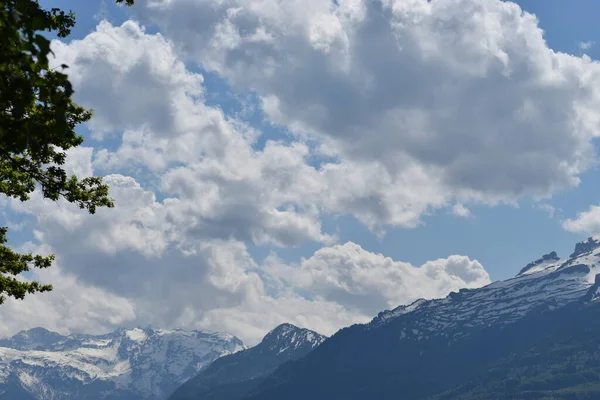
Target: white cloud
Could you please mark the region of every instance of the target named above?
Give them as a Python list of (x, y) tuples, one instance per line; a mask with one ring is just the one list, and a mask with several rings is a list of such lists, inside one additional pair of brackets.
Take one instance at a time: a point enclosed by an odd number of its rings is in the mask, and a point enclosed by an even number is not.
[(266, 261), (265, 269), (271, 277), (276, 278), (293, 287), (304, 289), (327, 300), (342, 304), (348, 309), (357, 310), (364, 315), (374, 315), (381, 310), (395, 307), (400, 304), (407, 304), (419, 298), (437, 298), (464, 287), (479, 287), (490, 283), (490, 277), (480, 263), (463, 256), (453, 256), (428, 262), (417, 268), (408, 263), (395, 261), (388, 257), (366, 251), (356, 244), (348, 241), (348, 243), (320, 249), (311, 257), (302, 261), (299, 265), (285, 265), (274, 256)]
[[(69, 65), (69, 73), (77, 90), (78, 101), (96, 110), (90, 128), (99, 137), (108, 132), (124, 131), (120, 145), (115, 151), (99, 147), (93, 161), (94, 168), (132, 174), (150, 182), (169, 198), (166, 204), (155, 206), (163, 212), (168, 212), (168, 220), (186, 229), (186, 234), (202, 239), (213, 237), (251, 241), (259, 244), (272, 243), (285, 246), (295, 246), (307, 239), (330, 244), (336, 238), (321, 231), (318, 204), (301, 198), (307, 183), (316, 186), (311, 181), (319, 172), (305, 163), (308, 147), (300, 143), (285, 144), (270, 142), (262, 152), (253, 151), (252, 145), (258, 133), (239, 121), (227, 118), (220, 109), (206, 106), (202, 101), (202, 75), (188, 71), (175, 55), (171, 46), (161, 35), (147, 35), (136, 23), (129, 21), (117, 28), (104, 21), (98, 25), (98, 29), (81, 40), (67, 44), (52, 42), (57, 58)], [(129, 236), (134, 232), (122, 231), (122, 235)], [(149, 200), (154, 194), (144, 194)], [(118, 186), (126, 183), (114, 182)]]
[(63, 201), (53, 202), (42, 199), (37, 192), (28, 203), (9, 202), (13, 211), (29, 214), (36, 218), (36, 239), (45, 253), (54, 252), (58, 257), (57, 267), (36, 274), (41, 281), (56, 283), (55, 291), (49, 294), (30, 296), (23, 302), (13, 302), (0, 310), (4, 325), (0, 334), (8, 334), (35, 324), (63, 331), (101, 331), (121, 324), (210, 329), (234, 333), (249, 343), (254, 343), (271, 328), (281, 322), (290, 322), (329, 334), (344, 326), (369, 320), (379, 311), (422, 297), (439, 297), (459, 288), (480, 286), (489, 283), (489, 276), (478, 262), (462, 256), (455, 256), (426, 263), (418, 268), (365, 250), (352, 243), (322, 248), (298, 265), (282, 263), (274, 254), (261, 265), (252, 258), (243, 242), (209, 237), (198, 240), (188, 234), (184, 223), (171, 216), (182, 203), (174, 199), (161, 202), (131, 177), (112, 175), (106, 178), (116, 202), (116, 208), (99, 210), (96, 215), (90, 215)]
[(204, 237), (207, 229), (223, 238), (234, 237), (259, 243), (272, 242), (279, 245), (296, 245), (306, 239), (330, 243), (336, 238), (322, 232), (319, 218), (322, 213), (354, 215), (374, 230), (383, 223), (393, 226), (416, 226), (421, 215), (432, 207), (443, 207), (448, 196), (440, 191), (440, 183), (432, 180), (424, 168), (416, 164), (392, 175), (381, 163), (345, 160), (323, 164), (319, 169), (310, 165), (306, 159), (317, 154), (300, 141), (287, 144), (270, 140), (261, 152), (252, 147), (259, 134), (246, 124), (225, 116), (221, 110), (206, 106), (201, 100), (203, 76), (188, 71), (174, 53), (170, 44), (161, 35), (147, 35), (135, 22), (128, 21), (118, 28), (103, 21), (95, 31), (82, 40), (67, 45), (53, 42), (58, 59), (69, 64), (69, 72), (77, 89), (78, 102), (96, 110), (91, 129), (99, 138), (107, 132), (124, 131), (120, 146), (115, 150), (99, 148), (94, 156), (94, 168), (132, 174), (152, 180), (156, 188), (180, 200), (191, 233)]
[(99, 106), (98, 112), (88, 124), (97, 137), (114, 132), (119, 133), (130, 127), (148, 126), (158, 136), (170, 135), (170, 129), (176, 122), (178, 108), (189, 106), (189, 102), (202, 96), (202, 76), (187, 71), (183, 63), (174, 55), (170, 45), (160, 34), (148, 35), (135, 23), (130, 21), (126, 22), (119, 28), (114, 28), (108, 21), (101, 21), (96, 30), (88, 35), (82, 40), (74, 40), (68, 44), (56, 40), (52, 42), (52, 49), (56, 55), (57, 63), (66, 63), (69, 67), (67, 73), (76, 90), (78, 102), (85, 107)]
[(148, 256), (159, 255), (165, 251), (173, 229), (166, 218), (167, 208), (176, 201), (161, 203), (156, 203), (154, 193), (146, 191), (132, 178), (120, 175), (110, 175), (104, 178), (111, 190), (110, 195), (119, 206), (114, 209), (100, 209), (91, 217), (74, 206), (63, 201), (55, 202), (43, 199), (40, 192), (34, 192), (30, 201), (23, 203), (11, 199), (11, 204), (14, 211), (28, 213), (36, 217), (40, 226), (46, 228), (45, 234), (55, 236), (59, 235), (64, 239), (71, 237), (78, 245), (77, 252), (81, 253), (99, 251), (114, 254), (124, 250), (132, 250)]
[[(600, 65), (588, 59), (549, 50), (534, 16), (523, 12), (515, 3), (497, 0), (391, 1), (348, 0), (337, 2), (310, 1), (238, 0), (216, 3), (208, 0), (154, 1), (138, 6), (142, 19), (156, 22), (188, 58), (228, 79), (235, 87), (256, 90), (263, 99), (263, 108), (273, 121), (287, 126), (300, 135), (316, 135), (348, 163), (358, 163), (366, 172), (376, 167), (386, 171), (372, 197), (364, 197), (350, 210), (366, 223), (413, 226), (422, 213), (452, 201), (512, 202), (523, 196), (546, 196), (579, 183), (578, 175), (589, 167), (593, 159), (591, 138), (597, 135), (600, 79)], [(417, 197), (417, 190), (403, 183), (407, 177), (429, 190)]]
[(151, 324), (155, 326), (210, 329), (233, 333), (253, 344), (267, 331), (280, 322), (290, 322), (329, 333), (349, 324), (368, 320), (370, 316), (348, 310), (341, 304), (317, 298), (308, 299), (301, 296), (291, 286), (270, 288), (262, 267), (255, 262), (242, 242), (234, 240), (220, 240), (218, 236), (197, 238), (187, 232), (187, 225), (176, 218), (185, 215), (177, 208), (182, 204), (173, 198), (158, 203), (153, 193), (142, 188), (133, 178), (120, 175), (111, 175), (106, 178), (116, 203), (115, 209), (102, 209), (92, 216), (61, 200), (57, 203), (42, 199), (37, 191), (27, 203), (10, 201), (12, 211), (29, 214), (36, 218), (36, 239), (45, 253), (55, 253), (58, 257), (57, 266), (35, 274), (41, 281), (56, 283), (54, 291), (49, 294), (30, 296), (23, 302), (11, 302), (0, 309), (4, 325), (0, 334), (9, 334), (34, 324), (54, 329), (60, 326), (60, 331), (100, 331), (120, 325)]
[[(197, 328), (231, 332), (251, 344), (259, 340), (265, 332), (281, 322), (289, 322), (330, 335), (343, 326), (370, 320), (377, 312), (420, 298), (440, 297), (460, 288), (481, 286), (489, 283), (489, 275), (478, 262), (463, 256), (455, 256), (428, 262), (418, 267), (366, 251), (354, 243), (321, 248), (299, 264), (286, 264), (272, 254), (263, 265), (257, 264), (241, 241), (213, 239), (186, 243), (184, 248), (180, 247), (180, 232), (174, 224), (169, 234), (153, 227), (167, 226), (168, 212), (156, 211), (161, 207), (131, 177), (111, 176), (109, 180), (115, 189), (117, 208), (90, 216), (61, 201), (57, 205), (34, 196), (26, 208), (14, 209), (36, 215), (38, 220), (36, 237), (45, 253), (53, 252), (58, 255), (57, 266), (36, 275), (42, 282), (56, 283), (55, 290), (48, 294), (30, 296), (23, 302), (10, 302), (0, 310), (3, 323), (1, 334), (9, 334), (25, 327), (39, 325), (62, 331), (103, 331), (121, 325), (151, 324), (155, 326)], [(75, 221), (62, 217), (68, 211), (79, 217)], [(28, 250), (38, 251), (40, 246)]]
[(576, 218), (565, 220), (562, 224), (564, 229), (571, 232), (584, 233), (593, 235), (600, 234), (600, 206), (596, 206), (592, 205), (588, 210), (577, 214)]

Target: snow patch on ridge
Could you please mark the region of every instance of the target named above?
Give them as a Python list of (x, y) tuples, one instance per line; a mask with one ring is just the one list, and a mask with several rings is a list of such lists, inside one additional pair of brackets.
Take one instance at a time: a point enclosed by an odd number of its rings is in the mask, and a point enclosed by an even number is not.
[(130, 330), (125, 332), (126, 336), (131, 340), (140, 342), (148, 338), (146, 334), (143, 330), (139, 328), (134, 328), (136, 329)]

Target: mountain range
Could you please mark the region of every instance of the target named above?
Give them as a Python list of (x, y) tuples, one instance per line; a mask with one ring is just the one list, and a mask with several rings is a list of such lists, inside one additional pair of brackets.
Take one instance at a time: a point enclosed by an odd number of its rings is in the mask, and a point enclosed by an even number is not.
[(105, 335), (84, 335), (76, 334), (65, 336), (40, 328), (23, 331), (8, 339), (0, 339), (0, 400), (73, 400), (77, 399), (138, 400), (190, 399), (200, 397), (227, 399), (246, 393), (265, 377), (285, 362), (303, 357), (327, 339), (318, 333), (289, 324), (282, 324), (268, 333), (258, 345), (247, 349), (240, 340), (231, 335), (197, 331), (140, 329), (121, 329)]
[(76, 334), (65, 336), (40, 328), (21, 332), (10, 338), (0, 340), (0, 400), (63, 400), (86, 399), (127, 400), (163, 400), (179, 386), (219, 357), (245, 349), (242, 342), (234, 336), (224, 334), (195, 331), (140, 329), (121, 329), (105, 335), (90, 335)]

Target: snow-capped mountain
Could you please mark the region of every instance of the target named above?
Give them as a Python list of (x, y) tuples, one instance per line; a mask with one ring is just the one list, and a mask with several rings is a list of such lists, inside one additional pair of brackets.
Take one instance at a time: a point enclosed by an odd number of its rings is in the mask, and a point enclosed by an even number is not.
[[(563, 258), (552, 252), (525, 266), (516, 277), (479, 288), (454, 292), (442, 299), (418, 300), (409, 305), (382, 312), (369, 323), (342, 329), (305, 357), (283, 366), (267, 377), (244, 399), (265, 400), (323, 399), (408, 398), (413, 399), (430, 398), (451, 399), (462, 398), (456, 393), (466, 393), (467, 398), (505, 399), (580, 398), (600, 399), (600, 260), (600, 237), (593, 237), (576, 245), (575, 250), (569, 257)], [(465, 386), (449, 396), (444, 393), (461, 385)], [(592, 394), (587, 397), (576, 397), (588, 392)]]
[[(307, 352), (319, 346), (327, 337), (310, 330), (300, 328), (288, 323), (280, 325), (265, 335), (261, 343), (254, 348), (254, 352), (258, 350), (275, 354), (287, 359), (293, 358), (292, 355), (302, 352)], [(248, 349), (247, 352), (249, 352), (253, 349)]]
[(259, 344), (251, 348), (218, 359), (195, 377), (186, 382), (168, 400), (197, 400), (201, 399), (224, 400), (240, 397), (254, 388), (263, 378), (285, 362), (301, 358), (324, 342), (326, 337), (307, 329), (302, 329), (290, 324), (282, 324), (277, 327), (267, 334)]
[(463, 289), (458, 292), (454, 292), (444, 299), (425, 300), (421, 299), (407, 306), (401, 306), (393, 310), (380, 313), (369, 325), (373, 328), (385, 324), (399, 317), (410, 313), (412, 318), (420, 317), (418, 322), (402, 334), (419, 336), (428, 335), (445, 335), (451, 332), (458, 336), (468, 333), (469, 328), (499, 324), (509, 324), (521, 318), (529, 312), (538, 308), (555, 309), (563, 306), (582, 297), (594, 282), (596, 274), (600, 273), (600, 238), (589, 238), (588, 240), (577, 244), (574, 253), (564, 259), (559, 258), (554, 251), (525, 266), (516, 277), (508, 280), (496, 282), (479, 289)]
[(217, 358), (244, 349), (243, 343), (232, 335), (196, 331), (143, 329), (139, 328), (130, 330), (121, 329), (105, 335), (92, 335), (76, 334), (65, 336), (38, 327), (27, 331), (23, 331), (10, 338), (0, 340), (0, 399), (29, 398), (39, 400), (51, 399), (56, 400), (87, 399), (163, 400), (181, 384)]

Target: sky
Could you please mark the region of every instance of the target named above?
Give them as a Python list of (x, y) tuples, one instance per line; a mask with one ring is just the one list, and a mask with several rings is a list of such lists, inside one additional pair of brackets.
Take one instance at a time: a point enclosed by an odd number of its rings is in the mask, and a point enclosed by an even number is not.
[(117, 207), (90, 216), (66, 203), (45, 201), (36, 191), (29, 202), (0, 199), (11, 245), (25, 251), (57, 254), (55, 266), (29, 276), (55, 285), (55, 291), (5, 303), (0, 309), (0, 337), (39, 325), (60, 332), (104, 332), (120, 326), (203, 329), (232, 333), (251, 345), (279, 323), (290, 322), (328, 335), (345, 326), (367, 321), (385, 309), (514, 276), (524, 265), (552, 251), (568, 257), (575, 243), (600, 232), (597, 142), (600, 129), (600, 29), (592, 19), (600, 10), (598, 1), (524, 0), (517, 3), (494, 0), (226, 0), (142, 0), (130, 9), (106, 1), (42, 0), (41, 5), (75, 10), (78, 22), (70, 37), (52, 43), (56, 64), (66, 63), (78, 103), (95, 111), (93, 119), (77, 131), (86, 138), (82, 146), (69, 152), (66, 169), (80, 176), (104, 176)]

